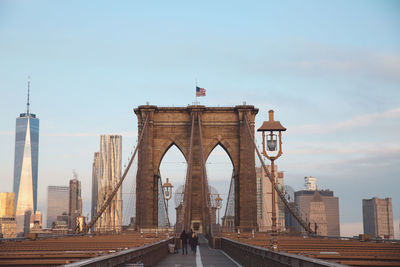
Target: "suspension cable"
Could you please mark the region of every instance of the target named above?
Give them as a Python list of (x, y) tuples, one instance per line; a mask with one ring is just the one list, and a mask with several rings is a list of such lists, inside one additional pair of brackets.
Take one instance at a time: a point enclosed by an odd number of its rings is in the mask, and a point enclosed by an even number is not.
[(92, 228), (97, 221), (102, 215), (106, 209), (110, 204), (112, 200), (121, 186), (131, 166), (136, 154), (138, 149), (140, 146), (146, 128), (148, 124), (149, 119), (150, 115), (147, 115), (145, 121), (142, 131), (138, 140), (138, 143), (130, 160), (127, 167), (124, 172), (120, 180), (114, 189), (103, 204), (101, 208), (97, 213), (90, 223), (88, 223), (85, 229), (86, 234), (91, 228)]
[[(274, 187), (275, 191), (277, 192), (279, 197), (289, 211), (303, 228), (310, 234), (315, 234), (312, 230), (306, 223), (296, 212), (289, 204), (284, 195), (280, 190), (276, 183), (275, 182)], [(246, 128), (256, 152), (264, 170), (267, 176), (270, 180), (272, 183), (272, 179), (271, 174), (267, 168), (257, 147), (254, 138), (251, 134), (251, 132), (248, 118), (246, 113), (244, 113)]]
[(232, 195), (234, 192), (234, 187), (233, 189), (233, 193), (232, 190), (232, 183), (234, 183), (235, 172), (233, 169), (232, 174), (229, 188), (229, 192), (227, 197), (226, 206), (224, 214), (224, 220), (222, 226), (225, 226), (226, 224), (225, 222), (227, 217), (228, 207), (229, 209), (229, 204), (231, 201)]

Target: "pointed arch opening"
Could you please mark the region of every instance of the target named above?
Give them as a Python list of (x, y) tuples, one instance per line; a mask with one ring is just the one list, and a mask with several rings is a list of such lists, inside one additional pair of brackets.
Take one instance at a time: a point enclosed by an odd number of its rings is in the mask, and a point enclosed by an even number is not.
[[(232, 190), (231, 185), (234, 169), (234, 165), (232, 159), (226, 149), (221, 143), (217, 143), (211, 151), (208, 156), (206, 163), (208, 181), (210, 188), (212, 206), (216, 208), (212, 210), (213, 220), (218, 224), (223, 225), (223, 218), (226, 224), (229, 221), (234, 222), (234, 202), (235, 204), (234, 195), (234, 190)], [(216, 200), (218, 193), (222, 199), (222, 204), (219, 212), (216, 204)]]
[[(168, 214), (170, 225), (170, 227), (174, 226), (176, 222), (177, 218), (177, 209), (179, 205), (183, 199), (183, 190), (186, 179), (187, 162), (183, 152), (175, 143), (171, 143), (162, 156), (159, 165), (159, 174), (161, 178), (162, 183), (165, 183), (167, 177), (168, 178), (173, 187), (172, 192), (172, 198), (168, 202)], [(166, 214), (163, 197), (162, 196), (162, 188), (159, 188), (159, 198), (158, 227), (165, 227), (166, 223)]]

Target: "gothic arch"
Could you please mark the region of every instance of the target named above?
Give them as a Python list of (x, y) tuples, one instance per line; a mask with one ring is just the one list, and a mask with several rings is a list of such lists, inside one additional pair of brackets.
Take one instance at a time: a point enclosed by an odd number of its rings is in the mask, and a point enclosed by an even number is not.
[(155, 163), (154, 167), (154, 171), (155, 173), (158, 172), (159, 169), (162, 161), (165, 155), (169, 150), (171, 147), (175, 145), (182, 154), (186, 161), (187, 163), (188, 161), (188, 154), (187, 156), (188, 151), (186, 151), (186, 147), (184, 145), (182, 141), (181, 141), (177, 138), (169, 138), (171, 139), (165, 141), (160, 147), (160, 153), (158, 153), (154, 161)]
[(230, 159), (234, 170), (236, 170), (238, 165), (238, 161), (236, 153), (234, 151), (231, 146), (230, 146), (228, 141), (223, 139), (221, 140), (220, 140), (217, 139), (212, 142), (210, 142), (208, 146), (205, 149), (205, 160), (207, 163), (207, 160), (210, 155), (215, 148), (219, 145), (222, 147), (227, 154)]

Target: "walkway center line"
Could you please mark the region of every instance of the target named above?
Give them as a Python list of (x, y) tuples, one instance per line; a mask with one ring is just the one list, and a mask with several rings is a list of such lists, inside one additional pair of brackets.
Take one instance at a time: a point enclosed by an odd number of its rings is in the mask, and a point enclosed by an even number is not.
[(197, 246), (196, 253), (196, 266), (199, 267), (203, 267), (201, 259), (200, 248), (200, 246)]

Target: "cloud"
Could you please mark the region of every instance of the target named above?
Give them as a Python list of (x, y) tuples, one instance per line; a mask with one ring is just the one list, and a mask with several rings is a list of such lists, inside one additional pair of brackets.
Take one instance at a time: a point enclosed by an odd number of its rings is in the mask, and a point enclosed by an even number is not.
[(298, 147), (294, 149), (287, 149), (286, 154), (291, 155), (305, 155), (328, 154), (374, 154), (378, 154), (383, 152), (388, 153), (400, 153), (400, 145), (386, 144), (357, 144), (335, 143), (326, 144), (328, 143), (313, 144), (310, 148), (310, 144), (305, 144)]
[(15, 132), (7, 131), (0, 131), (0, 135), (4, 135), (8, 136), (9, 135), (13, 135), (14, 133)]
[(370, 125), (380, 119), (391, 119), (400, 118), (400, 108), (397, 108), (389, 110), (383, 112), (379, 112), (356, 116), (352, 118), (334, 123), (324, 124), (310, 124), (304, 125), (292, 126), (290, 132), (296, 134), (305, 134), (303, 135), (312, 134), (322, 134), (329, 133), (337, 131), (346, 130), (353, 128), (364, 127)]
[(289, 59), (287, 63), (283, 63), (287, 69), (304, 74), (335, 75), (349, 76), (353, 78), (358, 75), (365, 77), (371, 77), (400, 82), (400, 54), (397, 52), (367, 50), (358, 48), (343, 48), (336, 46), (312, 42), (305, 40), (298, 40), (298, 50), (295, 56)]
[[(308, 172), (317, 173), (321, 176), (334, 178), (338, 180), (345, 180), (351, 178), (352, 181), (361, 180), (368, 176), (372, 178), (375, 175), (382, 175), (382, 173), (386, 173), (385, 178), (385, 183), (380, 185), (383, 187), (387, 186), (388, 184), (392, 183), (393, 185), (397, 183), (397, 174), (400, 170), (400, 148), (398, 147), (388, 151), (382, 150), (377, 153), (366, 153), (361, 148), (357, 151), (362, 151), (362, 153), (334, 154), (327, 153), (319, 157), (315, 157), (311, 160), (308, 156), (300, 157), (296, 155), (288, 159), (286, 170), (293, 173), (306, 173)], [(386, 188), (385, 191), (389, 191), (393, 189)], [(372, 149), (369, 151), (373, 151), (374, 147), (366, 149)]]

